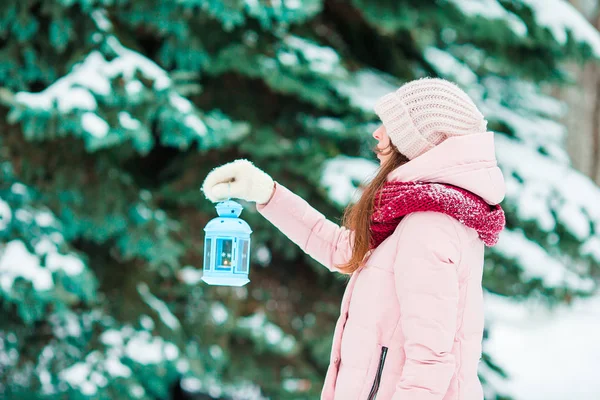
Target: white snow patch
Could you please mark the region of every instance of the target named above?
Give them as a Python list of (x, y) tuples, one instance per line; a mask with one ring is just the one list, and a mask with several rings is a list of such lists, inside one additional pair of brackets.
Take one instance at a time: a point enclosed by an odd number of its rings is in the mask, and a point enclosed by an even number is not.
[(15, 214), (14, 214), (17, 220), (27, 223), (29, 223), (32, 221), (33, 217), (32, 213), (28, 210), (21, 208), (17, 210), (16, 210)]
[(68, 112), (75, 109), (93, 111), (97, 109), (97, 103), (95, 98), (91, 92), (87, 89), (79, 87), (73, 87), (70, 91), (68, 96), (62, 96), (58, 99), (59, 111), (64, 112)]
[(6, 244), (0, 251), (0, 285), (5, 292), (10, 291), (15, 279), (21, 277), (31, 282), (35, 290), (39, 291), (50, 290), (53, 286), (53, 279), (50, 270), (42, 267), (39, 258), (35, 255), (30, 253), (23, 242), (19, 240), (13, 240)]
[(131, 385), (130, 390), (132, 395), (137, 398), (141, 398), (146, 394), (145, 389), (140, 385), (136, 384), (132, 386)]
[(329, 117), (321, 117), (317, 119), (317, 127), (325, 131), (332, 132), (341, 132), (346, 129), (344, 123), (338, 119)]
[(140, 316), (140, 323), (143, 328), (147, 330), (151, 330), (154, 329), (155, 325), (153, 320), (147, 315), (144, 315)]
[(132, 373), (131, 369), (127, 366), (122, 363), (118, 358), (114, 357), (108, 357), (104, 363), (106, 371), (113, 377), (130, 377)]
[(51, 364), (55, 357), (55, 353), (52, 345), (46, 345), (41, 352), (38, 358), (37, 364), (35, 367), (35, 371), (39, 377), (40, 382), (42, 385), (41, 389), (42, 393), (47, 394), (55, 394), (55, 387), (52, 383), (52, 379), (49, 370)]
[(198, 378), (194, 377), (186, 377), (181, 380), (181, 388), (188, 392), (192, 393), (197, 392), (201, 390), (203, 386), (201, 381)]
[(123, 337), (122, 333), (116, 330), (112, 329), (111, 329), (102, 333), (100, 337), (100, 341), (104, 344), (108, 346), (110, 346), (119, 347), (123, 345)]
[(188, 113), (192, 111), (193, 107), (190, 101), (181, 96), (174, 92), (169, 95), (169, 99), (172, 105), (178, 110), (183, 113)]
[(536, 113), (553, 118), (559, 119), (565, 116), (569, 109), (567, 104), (563, 101), (548, 94), (544, 93), (542, 87), (538, 84), (530, 81), (518, 80), (509, 80), (508, 82), (499, 78), (487, 77), (485, 81), (487, 87), (493, 85), (504, 86), (505, 90), (499, 89), (499, 91), (507, 95), (509, 103), (511, 109), (522, 109), (536, 112)]
[(374, 113), (373, 108), (379, 98), (398, 89), (399, 85), (392, 76), (387, 76), (378, 71), (369, 69), (363, 69), (355, 73), (346, 79), (339, 81), (335, 83), (337, 91), (348, 98), (351, 104), (365, 112), (370, 113)]
[(166, 71), (161, 68), (154, 62), (138, 53), (124, 47), (115, 36), (110, 36), (106, 41), (119, 56), (111, 61), (106, 67), (106, 72), (108, 76), (113, 77), (122, 74), (127, 81), (133, 81), (136, 71), (141, 71), (143, 75), (154, 80), (154, 88), (157, 90), (163, 90), (170, 86), (171, 82)]
[[(517, 214), (520, 220), (525, 221), (536, 221), (538, 226), (542, 231), (549, 232), (553, 231), (556, 227), (556, 222), (551, 209), (547, 204), (547, 200), (551, 196), (552, 188), (546, 184), (534, 181), (530, 181), (525, 185), (511, 185), (510, 192), (506, 191), (509, 196), (518, 196), (518, 203)], [(515, 181), (511, 176), (506, 180)]]
[(177, 318), (172, 313), (164, 302), (159, 299), (152, 294), (148, 288), (147, 284), (143, 283), (138, 283), (137, 290), (140, 295), (145, 302), (152, 308), (157, 312), (163, 323), (173, 330), (180, 329), (180, 324)]
[(90, 380), (96, 385), (102, 387), (107, 386), (105, 385), (109, 382), (108, 381), (104, 376), (99, 373), (95, 371), (93, 371), (90, 376)]
[(153, 338), (148, 335), (144, 335), (140, 333), (128, 341), (128, 342), (125, 348), (125, 354), (133, 360), (142, 364), (157, 364), (164, 360), (163, 351), (163, 341), (159, 338)]
[[(541, 228), (548, 231), (554, 229), (555, 222), (559, 222), (576, 237), (583, 239), (583, 234), (588, 231), (590, 223), (600, 227), (600, 189), (588, 178), (571, 167), (542, 154), (533, 149), (503, 135), (496, 135), (495, 142), (499, 162), (507, 181), (507, 198), (511, 198), (516, 201), (519, 218), (523, 220), (535, 220)], [(557, 214), (558, 221), (554, 221), (553, 213)], [(569, 207), (565, 212), (561, 211), (563, 207)], [(518, 174), (518, 180), (513, 174)]]
[(175, 360), (179, 355), (179, 349), (173, 344), (174, 343), (166, 342), (164, 346), (164, 353), (167, 360)]
[(299, 0), (284, 0), (285, 8), (289, 10), (293, 10), (298, 9), (301, 7), (302, 7), (302, 2)]
[[(118, 56), (108, 62), (99, 51), (93, 51), (80, 63), (76, 64), (68, 74), (54, 83), (43, 91), (36, 93), (18, 92), (15, 97), (16, 103), (29, 108), (50, 110), (57, 106), (59, 112), (66, 113), (76, 109), (89, 111), (83, 122), (91, 125), (86, 129), (96, 136), (102, 137), (107, 133), (106, 122), (92, 112), (97, 109), (97, 103), (94, 95), (109, 96), (111, 92), (110, 80), (120, 76), (126, 81), (126, 89), (129, 94), (136, 94), (142, 89), (143, 85), (136, 77), (136, 73), (140, 72), (147, 78), (154, 82), (154, 90), (165, 90), (171, 86), (171, 81), (165, 71), (152, 61), (138, 53), (124, 47), (114, 36), (107, 37), (107, 43)], [(104, 124), (97, 121), (101, 120)]]
[(67, 312), (60, 316), (57, 314), (52, 314), (49, 319), (53, 327), (53, 331), (56, 336), (61, 339), (68, 337), (78, 337), (82, 334), (81, 328), (81, 324), (79, 318), (72, 312)]
[(52, 378), (50, 372), (46, 369), (40, 369), (38, 368), (37, 374), (38, 372), (39, 379), (42, 385), (42, 390), (44, 394), (50, 394), (54, 393), (54, 388), (52, 384)]
[(299, 63), (298, 57), (294, 54), (286, 51), (280, 51), (277, 53), (277, 57), (281, 64), (288, 66), (295, 65)]
[(61, 244), (65, 242), (64, 237), (60, 232), (51, 232), (49, 236), (52, 241), (57, 244)]
[(209, 347), (209, 352), (213, 359), (219, 359), (223, 357), (224, 353), (221, 347), (217, 345), (213, 345)]
[(338, 156), (325, 163), (321, 179), (321, 185), (328, 190), (329, 198), (341, 206), (345, 206), (351, 202), (356, 201), (360, 196), (361, 192), (355, 184), (365, 183), (376, 172), (379, 167), (375, 162), (366, 159), (343, 156)]
[[(57, 107), (60, 112), (67, 112), (76, 109), (92, 111), (96, 109), (97, 105), (96, 101), (92, 94), (84, 89), (80, 88), (71, 88), (67, 89), (63, 83), (68, 83), (65, 81), (58, 80), (49, 88), (42, 92), (36, 93), (19, 92), (15, 96), (16, 103), (24, 105), (30, 108), (39, 109), (51, 109), (56, 102)], [(69, 90), (69, 96), (57, 96), (57, 89)]]
[[(533, 146), (539, 146), (544, 145), (545, 148), (549, 143), (563, 146), (567, 131), (564, 126), (550, 119), (537, 116), (530, 113), (521, 112), (523, 110), (518, 104), (512, 105), (510, 108), (500, 104), (501, 99), (488, 99), (479, 105), (480, 110), (485, 115), (487, 119), (496, 119), (501, 121), (508, 125), (519, 139)], [(565, 161), (569, 159), (561, 159)]]
[(574, 6), (563, 0), (522, 0), (520, 1), (529, 6), (533, 10), (537, 23), (548, 28), (559, 43), (564, 44), (567, 42), (567, 32), (570, 32), (577, 41), (588, 44), (592, 49), (596, 56), (600, 57), (600, 33), (590, 23)]
[[(67, 112), (82, 105), (82, 109), (91, 110), (90, 105), (96, 102), (93, 96), (90, 92), (106, 96), (110, 94), (110, 84), (105, 75), (104, 77), (98, 69), (106, 62), (100, 53), (94, 51), (81, 63), (74, 66), (70, 73), (57, 81), (43, 91), (38, 93), (18, 92), (15, 97), (16, 102), (31, 108), (40, 108), (49, 110), (57, 103), (59, 112)], [(84, 94), (83, 88), (89, 88), (88, 94)], [(71, 95), (74, 90), (75, 94)]]
[(90, 377), (91, 371), (91, 366), (86, 362), (80, 362), (60, 372), (59, 377), (68, 383), (71, 387), (79, 389), (83, 395), (91, 396), (97, 393), (97, 384), (91, 381)]
[(27, 187), (24, 185), (20, 183), (13, 183), (11, 186), (11, 191), (16, 194), (23, 195), (27, 193)]
[(190, 266), (185, 266), (178, 272), (178, 276), (180, 280), (189, 285), (195, 285), (201, 282), (202, 275), (202, 271)]
[(591, 227), (589, 217), (585, 215), (580, 207), (573, 203), (567, 203), (560, 208), (557, 218), (562, 221), (568, 221), (569, 228), (569, 232), (573, 234), (579, 241), (586, 239), (591, 233)]
[(81, 334), (81, 325), (78, 318), (77, 317), (74, 313), (68, 313), (66, 319), (66, 324), (65, 329), (69, 336), (74, 337), (79, 337)]
[(502, 254), (503, 258), (515, 259), (522, 270), (525, 277), (531, 279), (540, 279), (545, 287), (566, 287), (577, 290), (590, 291), (594, 288), (594, 282), (591, 278), (582, 277), (570, 270), (556, 258), (549, 255), (547, 251), (538, 244), (530, 240), (524, 235), (522, 231), (507, 230), (502, 231), (499, 241), (494, 250)]
[(125, 355), (134, 361), (143, 364), (158, 364), (165, 361), (172, 361), (179, 357), (179, 350), (175, 344), (168, 342), (157, 336), (152, 336), (148, 331), (138, 331), (128, 340), (124, 350)]
[(519, 303), (506, 298), (486, 293), (485, 299), (486, 317), (490, 321), (486, 324), (489, 329), (489, 338), (485, 343), (485, 350), (509, 375), (508, 380), (500, 379), (494, 382), (504, 391), (518, 399), (537, 400), (562, 400), (567, 399), (596, 400), (600, 391), (600, 381), (597, 374), (600, 369), (600, 342), (598, 338), (600, 334), (600, 297), (585, 299), (575, 299), (571, 306), (562, 305), (554, 310), (549, 310), (539, 304), (533, 302)]
[(205, 124), (198, 116), (191, 114), (190, 114), (186, 116), (184, 120), (186, 125), (196, 132), (199, 136), (205, 136), (207, 133), (207, 128)]
[(145, 204), (143, 203), (138, 203), (135, 208), (139, 215), (141, 217), (145, 220), (149, 220), (152, 218), (153, 214), (152, 210)]
[(91, 15), (99, 29), (106, 32), (107, 31), (111, 29), (112, 29), (112, 24), (108, 18), (107, 15), (106, 10), (95, 9), (91, 14)]
[(8, 203), (1, 199), (0, 200), (0, 230), (4, 230), (5, 229), (9, 226), (12, 219), (12, 211)]
[(306, 39), (296, 36), (288, 35), (284, 38), (284, 42), (292, 48), (301, 52), (310, 64), (310, 68), (315, 72), (320, 74), (329, 75), (335, 73), (336, 71), (340, 71), (340, 59), (338, 53), (333, 49), (329, 47), (321, 46)]
[(279, 350), (286, 353), (292, 351), (296, 343), (294, 338), (290, 335), (286, 335), (282, 329), (268, 320), (264, 312), (259, 312), (250, 316), (238, 319), (237, 322), (238, 327), (249, 330), (251, 336), (257, 339), (265, 341)]
[(125, 111), (123, 111), (118, 114), (119, 121), (122, 126), (127, 129), (135, 130), (140, 128), (142, 124), (139, 120), (132, 117), (131, 114)]
[(41, 227), (47, 227), (52, 226), (55, 220), (54, 216), (51, 212), (47, 211), (38, 211), (35, 215), (35, 220), (37, 224)]
[(266, 246), (262, 245), (256, 249), (256, 261), (263, 266), (269, 265), (271, 261), (272, 257), (270, 251)]
[(273, 344), (275, 344), (282, 340), (283, 336), (283, 331), (279, 328), (272, 325), (268, 325), (266, 326), (265, 327), (265, 337), (268, 343)]
[(212, 304), (211, 309), (211, 313), (212, 317), (216, 324), (220, 325), (226, 322), (226, 321), (228, 317), (228, 312), (226, 308), (222, 303), (216, 302)]
[(134, 80), (132, 81), (127, 83), (125, 87), (127, 94), (134, 96), (138, 94), (142, 91), (144, 86), (143, 85), (139, 80)]
[(437, 72), (445, 77), (465, 86), (475, 84), (478, 80), (477, 75), (465, 64), (456, 58), (448, 52), (435, 47), (427, 47), (424, 52), (425, 59), (436, 68)]
[(55, 243), (46, 236), (41, 236), (43, 237), (40, 237), (38, 242), (34, 244), (35, 253), (38, 255), (43, 255), (47, 253), (54, 252), (58, 249)]
[(93, 136), (97, 138), (102, 138), (106, 136), (110, 131), (110, 127), (107, 122), (96, 114), (92, 112), (87, 112), (82, 115), (81, 120), (82, 125), (83, 129), (89, 133)]
[(46, 255), (46, 267), (53, 271), (60, 269), (64, 271), (69, 275), (77, 275), (83, 272), (84, 268), (84, 264), (80, 259), (75, 256), (71, 254), (65, 255), (54, 252), (52, 252)]
[(176, 363), (176, 367), (177, 371), (181, 374), (183, 374), (189, 371), (190, 367), (190, 364), (188, 360), (184, 358), (179, 358)]
[(582, 255), (587, 255), (593, 258), (596, 262), (600, 263), (600, 236), (593, 236), (584, 243), (581, 248)]
[(491, 20), (496, 19), (505, 21), (514, 33), (520, 36), (525, 36), (528, 32), (526, 24), (516, 15), (507, 10), (496, 0), (448, 0), (454, 4), (466, 15), (477, 15)]

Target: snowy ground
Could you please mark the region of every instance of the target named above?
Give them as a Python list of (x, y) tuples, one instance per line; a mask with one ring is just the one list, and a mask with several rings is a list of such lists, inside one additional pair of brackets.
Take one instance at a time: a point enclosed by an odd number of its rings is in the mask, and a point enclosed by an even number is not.
[(549, 312), (540, 306), (527, 306), (510, 302), (502, 298), (490, 295), (486, 297), (486, 315), (490, 329), (490, 339), (486, 344), (486, 350), (511, 376), (511, 380), (498, 385), (519, 400), (600, 400), (600, 296), (592, 299), (575, 301), (572, 308), (560, 307), (554, 312)]

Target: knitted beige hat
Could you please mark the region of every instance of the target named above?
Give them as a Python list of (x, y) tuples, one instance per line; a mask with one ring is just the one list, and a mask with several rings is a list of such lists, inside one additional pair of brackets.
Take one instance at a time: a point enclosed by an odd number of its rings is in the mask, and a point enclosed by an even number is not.
[(454, 83), (438, 78), (422, 78), (404, 84), (396, 91), (383, 96), (377, 102), (374, 109), (384, 125), (392, 143), (404, 155), (410, 159), (414, 159), (450, 137), (455, 136), (486, 132), (487, 122), (470, 97)]

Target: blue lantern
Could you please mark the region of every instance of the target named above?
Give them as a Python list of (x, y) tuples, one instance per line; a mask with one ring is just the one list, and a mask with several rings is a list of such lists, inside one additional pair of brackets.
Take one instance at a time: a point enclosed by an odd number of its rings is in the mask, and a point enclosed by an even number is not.
[(202, 280), (211, 285), (236, 286), (242, 286), (248, 283), (250, 244), (250, 235), (252, 231), (249, 225), (239, 217), (243, 208), (240, 204), (234, 201), (228, 200), (217, 204), (216, 208), (219, 217), (213, 219), (205, 226), (204, 263)]

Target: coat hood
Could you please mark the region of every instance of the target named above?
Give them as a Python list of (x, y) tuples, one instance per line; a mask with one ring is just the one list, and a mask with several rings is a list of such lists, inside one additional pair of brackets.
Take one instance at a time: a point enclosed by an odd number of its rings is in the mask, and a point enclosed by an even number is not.
[(396, 180), (406, 182), (414, 181), (444, 183), (460, 187), (481, 197), (489, 204), (493, 205), (498, 204), (505, 198), (505, 184), (503, 175), (497, 164), (495, 154), (494, 135), (491, 131), (482, 133), (451, 137), (432, 149), (402, 165), (388, 174), (387, 180), (392, 181)]

